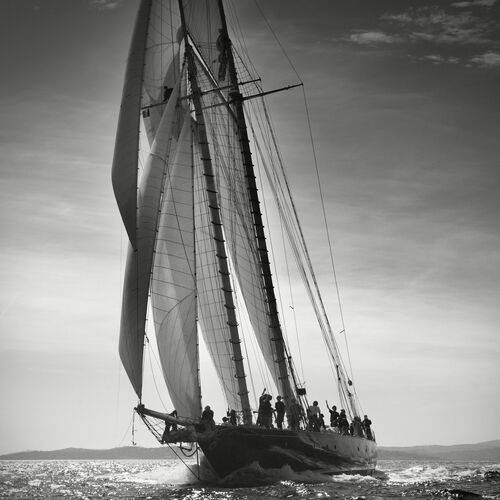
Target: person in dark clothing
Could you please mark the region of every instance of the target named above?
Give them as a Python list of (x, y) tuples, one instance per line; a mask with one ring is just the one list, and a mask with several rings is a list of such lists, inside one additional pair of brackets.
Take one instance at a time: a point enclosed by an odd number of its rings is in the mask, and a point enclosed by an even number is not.
[(351, 425), (353, 430), (352, 435), (353, 435), (357, 437), (362, 437), (364, 436), (363, 431), (363, 426), (361, 420), (359, 416), (355, 416)]
[(226, 75), (226, 71), (228, 63), (230, 49), (231, 45), (231, 41), (223, 29), (219, 29), (219, 35), (216, 41), (216, 46), (219, 53), (218, 57), (219, 67), (218, 77), (219, 81), (225, 80)]
[(234, 426), (237, 425), (237, 419), (236, 412), (233, 408), (232, 410), (228, 410), (227, 415), (229, 418), (229, 420), (230, 424)]
[[(161, 443), (162, 444), (163, 444), (167, 441), (167, 437), (171, 430), (176, 432), (177, 428), (177, 424), (174, 422), (165, 421), (165, 428), (162, 436)], [(168, 415), (175, 417), (177, 417), (177, 413), (175, 409)]]
[(204, 428), (206, 431), (210, 431), (215, 430), (214, 412), (211, 410), (210, 406), (206, 406), (203, 412), (202, 413), (201, 419), (203, 424), (204, 424)]
[(344, 409), (341, 409), (340, 414), (338, 420), (338, 426), (341, 434), (346, 435), (348, 435), (349, 431), (349, 423), (346, 416), (345, 411)]
[(260, 410), (260, 417), (261, 415), (260, 425), (264, 427), (268, 428), (272, 427), (272, 411), (273, 411), (271, 403), (272, 395), (267, 394), (265, 399), (263, 401)]
[(330, 410), (330, 408), (327, 403), (327, 407), (329, 411), (330, 415), (330, 427), (338, 427), (338, 423), (339, 413), (337, 412), (337, 408), (334, 404)]
[(373, 435), (371, 429), (372, 422), (371, 421), (367, 416), (368, 415), (364, 415), (364, 418), (362, 422), (364, 431), (366, 435), (367, 439), (373, 440)]
[(278, 429), (283, 429), (283, 424), (285, 412), (285, 404), (284, 404), (280, 395), (277, 395), (277, 400), (275, 404), (275, 411), (276, 413), (275, 422)]
[(264, 418), (263, 412), (265, 404), (267, 400), (267, 395), (264, 388), (264, 390), (260, 397), (259, 398), (259, 402), (258, 415), (256, 425), (261, 426), (263, 426), (263, 416)]

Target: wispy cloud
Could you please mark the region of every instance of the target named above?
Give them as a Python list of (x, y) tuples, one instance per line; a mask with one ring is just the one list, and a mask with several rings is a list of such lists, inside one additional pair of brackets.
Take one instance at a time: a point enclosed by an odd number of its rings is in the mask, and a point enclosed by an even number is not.
[(396, 29), (401, 30), (401, 36), (405, 36), (411, 40), (420, 40), (444, 44), (476, 44), (487, 43), (491, 41), (491, 34), (496, 23), (488, 17), (475, 15), (469, 12), (449, 13), (441, 9), (424, 7), (417, 9), (413, 9), (403, 14), (384, 14), (381, 19), (390, 23)]
[(364, 32), (359, 32), (350, 34), (346, 39), (349, 41), (361, 44), (367, 45), (386, 44), (390, 44), (399, 42), (402, 40), (398, 37), (379, 31), (366, 31)]
[(454, 7), (460, 8), (479, 7), (491, 7), (498, 1), (496, 0), (474, 0), (470, 1), (463, 1), (455, 2), (451, 4)]
[(123, 0), (91, 0), (90, 4), (92, 8), (102, 11), (106, 11), (115, 9), (121, 6)]
[(437, 54), (433, 54), (431, 55), (427, 55), (422, 58), (422, 60), (426, 60), (433, 63), (434, 64), (458, 64), (460, 61), (460, 59), (456, 57), (445, 57)]

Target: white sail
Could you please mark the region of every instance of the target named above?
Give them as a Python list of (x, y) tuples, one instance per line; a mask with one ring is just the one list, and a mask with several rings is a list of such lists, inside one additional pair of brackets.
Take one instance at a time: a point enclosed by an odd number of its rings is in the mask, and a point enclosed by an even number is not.
[(133, 248), (136, 248), (137, 241), (136, 228), (137, 184), (137, 170), (139, 143), (140, 114), (143, 76), (145, 56), (145, 51), (151, 2), (143, 1), (138, 12), (127, 64), (117, 131), (112, 168), (112, 183), (116, 199), (128, 236)]
[(177, 107), (180, 83), (180, 78), (173, 92), (173, 97), (169, 102), (165, 110), (154, 142), (140, 181), (137, 204), (137, 249), (129, 247), (123, 293), (119, 351), (122, 362), (136, 392), (140, 399), (142, 391), (142, 360), (149, 287), (158, 219), (162, 190), (162, 186), (167, 161), (176, 141), (172, 134), (178, 125), (179, 117)]
[(195, 255), (194, 232), (192, 138), (190, 117), (188, 112), (185, 117), (175, 156), (169, 164), (165, 179), (163, 200), (154, 263), (152, 283), (152, 304), (158, 348), (164, 376), (172, 402), (179, 416), (195, 418), (200, 416), (200, 388), (198, 378), (197, 313), (196, 305)]
[(147, 136), (150, 144), (152, 144), (167, 102), (171, 96), (171, 92), (180, 75), (179, 42), (182, 37), (180, 31), (181, 22), (178, 7), (178, 0), (153, 0), (151, 8), (148, 26), (144, 65), (142, 108), (142, 114)]

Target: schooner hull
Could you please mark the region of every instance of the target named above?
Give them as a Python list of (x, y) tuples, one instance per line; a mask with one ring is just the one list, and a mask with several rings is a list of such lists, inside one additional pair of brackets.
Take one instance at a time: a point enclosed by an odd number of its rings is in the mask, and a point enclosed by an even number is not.
[(332, 474), (339, 473), (352, 473), (367, 474), (375, 471), (377, 452), (375, 442), (365, 438), (341, 435), (333, 432), (317, 432), (268, 429), (249, 426), (227, 427), (218, 426), (215, 431), (198, 435), (198, 444), (212, 467), (221, 478), (237, 470), (257, 462), (263, 469), (274, 469), (289, 465), (293, 471), (315, 471)]

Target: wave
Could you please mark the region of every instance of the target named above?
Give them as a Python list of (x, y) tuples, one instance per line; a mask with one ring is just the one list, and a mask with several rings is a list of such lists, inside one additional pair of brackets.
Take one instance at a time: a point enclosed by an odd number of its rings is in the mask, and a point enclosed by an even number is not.
[(500, 472), (498, 464), (487, 464), (483, 465), (462, 463), (442, 463), (434, 464), (423, 464), (413, 465), (407, 468), (396, 470), (386, 469), (387, 481), (392, 484), (415, 484), (446, 483), (452, 481), (460, 483), (475, 481), (491, 481), (500, 479)]

